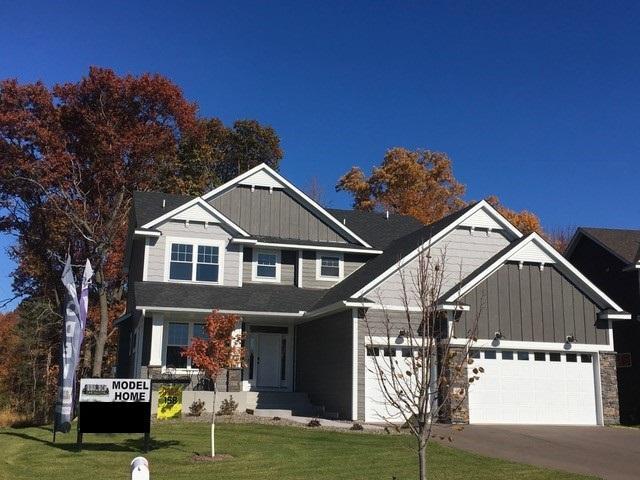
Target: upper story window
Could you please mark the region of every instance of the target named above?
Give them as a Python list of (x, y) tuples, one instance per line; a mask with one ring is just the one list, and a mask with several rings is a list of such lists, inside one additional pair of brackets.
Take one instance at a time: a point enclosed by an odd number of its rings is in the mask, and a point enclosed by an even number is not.
[(220, 254), (223, 248), (221, 243), (202, 240), (190, 243), (184, 243), (176, 238), (173, 242), (169, 239), (167, 239), (168, 250), (169, 254), (166, 280), (187, 281), (213, 283), (221, 283), (222, 258)]
[(344, 275), (344, 262), (343, 255), (338, 253), (324, 253), (318, 252), (316, 258), (316, 279), (321, 280), (333, 280), (333, 281), (342, 279)]
[(281, 264), (280, 251), (274, 250), (255, 250), (253, 258), (253, 271), (252, 280), (261, 281), (268, 281), (279, 282), (280, 278)]

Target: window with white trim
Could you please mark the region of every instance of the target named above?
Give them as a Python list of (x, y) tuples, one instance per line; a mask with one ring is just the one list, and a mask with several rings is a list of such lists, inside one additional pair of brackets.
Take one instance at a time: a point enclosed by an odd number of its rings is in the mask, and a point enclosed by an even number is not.
[(171, 257), (169, 278), (173, 280), (192, 280), (193, 246), (189, 244), (183, 244), (175, 243), (171, 245)]
[(176, 281), (185, 281), (222, 284), (222, 259), (223, 245), (220, 241), (200, 240), (194, 240), (189, 243), (184, 243), (177, 239), (167, 239), (167, 269), (165, 275), (167, 280)]
[(182, 350), (188, 346), (189, 342), (189, 323), (176, 323), (170, 322), (168, 325), (167, 344), (166, 351), (166, 366), (176, 368), (187, 368), (188, 358), (181, 355)]
[(253, 263), (253, 275), (251, 279), (261, 281), (267, 281), (280, 282), (280, 270), (281, 266), (280, 253), (278, 250), (257, 250), (254, 252)]
[(196, 281), (218, 282), (219, 264), (219, 249), (217, 246), (203, 245), (198, 245), (198, 252), (196, 270)]
[(322, 253), (318, 252), (316, 255), (316, 279), (321, 280), (337, 280), (343, 278), (344, 264), (343, 255), (339, 253)]

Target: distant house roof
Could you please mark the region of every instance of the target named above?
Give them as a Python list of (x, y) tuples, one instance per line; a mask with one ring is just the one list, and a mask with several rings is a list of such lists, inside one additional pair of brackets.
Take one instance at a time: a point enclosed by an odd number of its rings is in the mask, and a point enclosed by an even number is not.
[(308, 310), (324, 292), (322, 290), (304, 289), (289, 285), (254, 284), (248, 283), (240, 287), (190, 284), (191, 283), (147, 282), (135, 282), (135, 302), (138, 308), (158, 308), (211, 310), (213, 309), (258, 312), (271, 312), (294, 313)]
[(195, 196), (170, 194), (159, 192), (143, 192), (137, 191), (133, 193), (133, 206), (135, 222), (135, 227), (139, 227), (146, 224), (180, 206), (192, 200)]
[(628, 263), (636, 263), (640, 262), (640, 230), (580, 227), (576, 235), (581, 233), (590, 238), (601, 245), (612, 253)]
[(444, 229), (474, 207), (476, 204), (471, 204), (457, 212), (451, 214), (438, 221), (420, 228), (391, 242), (381, 255), (369, 261), (345, 279), (327, 291), (314, 306), (315, 310), (332, 304), (339, 301), (351, 298), (356, 292), (399, 262), (404, 257)]

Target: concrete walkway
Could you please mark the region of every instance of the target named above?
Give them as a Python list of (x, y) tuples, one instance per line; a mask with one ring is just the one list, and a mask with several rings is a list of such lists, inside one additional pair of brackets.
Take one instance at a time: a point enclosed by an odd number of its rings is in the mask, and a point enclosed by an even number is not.
[(439, 425), (433, 430), (436, 434), (453, 437), (453, 443), (443, 442), (454, 447), (492, 457), (582, 474), (592, 475), (613, 480), (640, 479), (640, 429), (620, 427), (519, 426), (467, 425), (462, 432), (455, 431), (455, 427)]

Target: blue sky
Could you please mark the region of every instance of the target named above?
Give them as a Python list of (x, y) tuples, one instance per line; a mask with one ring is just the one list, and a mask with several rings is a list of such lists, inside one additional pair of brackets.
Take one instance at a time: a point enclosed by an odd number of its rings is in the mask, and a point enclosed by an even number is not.
[[(638, 193), (640, 128), (640, 8), (639, 2), (335, 2), (288, 2), (64, 2), (5, 2), (0, 11), (0, 78), (15, 77), (26, 83), (40, 79), (49, 84), (80, 79), (91, 65), (111, 67), (120, 73), (160, 72), (182, 86), (186, 97), (198, 103), (202, 116), (217, 116), (229, 123), (238, 118), (253, 118), (273, 126), (279, 133), (285, 153), (281, 171), (296, 184), (305, 185), (313, 175), (321, 181), (331, 207), (348, 207), (350, 198), (333, 190), (337, 178), (354, 164), (369, 170), (391, 146), (428, 148), (447, 152), (453, 160), (455, 177), (467, 185), (467, 199), (477, 199), (496, 193), (508, 207), (536, 211), (547, 228), (581, 225), (640, 228)], [(0, 299), (9, 296), (11, 263), (0, 253)], [(0, 241), (2, 251), (13, 239), (4, 236)]]

